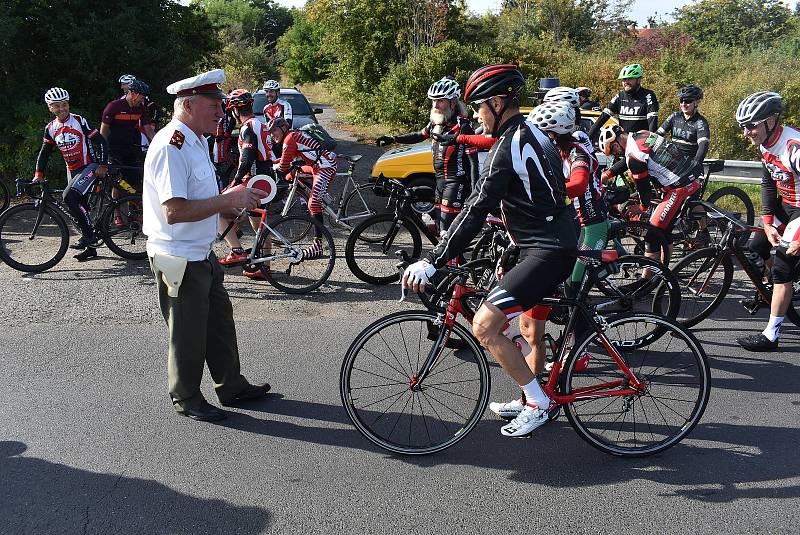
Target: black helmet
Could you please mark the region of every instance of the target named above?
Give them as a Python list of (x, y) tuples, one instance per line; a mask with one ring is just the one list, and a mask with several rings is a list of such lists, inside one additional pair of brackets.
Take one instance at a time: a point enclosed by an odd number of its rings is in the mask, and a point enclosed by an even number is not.
[(691, 84), (681, 88), (678, 92), (677, 95), (680, 100), (691, 100), (695, 101), (703, 98), (703, 90), (695, 84)]
[(148, 85), (144, 82), (140, 80), (136, 79), (129, 83), (129, 91), (135, 92), (146, 96), (150, 94), (150, 89)]
[(485, 66), (473, 72), (466, 84), (464, 94), (464, 102), (475, 102), (482, 101), (495, 96), (518, 96), (524, 84), (524, 77), (514, 64), (497, 64)]

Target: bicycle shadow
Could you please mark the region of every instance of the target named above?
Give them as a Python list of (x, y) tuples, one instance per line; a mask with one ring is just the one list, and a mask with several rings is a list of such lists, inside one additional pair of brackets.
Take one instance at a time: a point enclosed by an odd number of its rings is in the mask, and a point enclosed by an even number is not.
[(207, 535), (216, 535), (220, 533), (261, 533), (269, 527), (273, 516), (267, 509), (256, 507), (240, 507), (218, 499), (198, 498), (176, 490), (156, 481), (115, 474), (92, 472), (34, 457), (23, 455), (27, 449), (26, 444), (16, 441), (0, 441), (0, 515), (5, 533), (127, 533)]
[[(640, 479), (677, 487), (669, 496), (680, 496), (699, 501), (728, 502), (743, 499), (800, 497), (800, 485), (775, 489), (775, 482), (800, 476), (800, 465), (794, 448), (800, 437), (800, 430), (763, 426), (745, 426), (701, 422), (686, 441), (660, 454), (640, 459), (624, 459), (610, 456), (593, 448), (578, 437), (564, 417), (539, 429), (531, 440), (513, 440), (500, 436), (499, 429), (504, 422), (487, 415), (465, 439), (446, 451), (421, 457), (394, 455), (374, 446), (354, 429), (342, 406), (287, 399), (275, 393), (269, 399), (248, 408), (262, 417), (240, 412), (220, 424), (241, 431), (279, 438), (373, 452), (385, 458), (424, 468), (446, 465), (472, 466), (507, 473), (512, 480), (560, 488), (621, 484)], [(300, 423), (271, 420), (269, 413), (295, 419)], [(324, 421), (335, 426), (318, 426), (314, 421)]]
[(22, 273), (21, 278), (28, 280), (55, 281), (69, 280), (73, 281), (77, 279), (86, 280), (99, 280), (122, 277), (148, 277), (152, 280), (152, 273), (147, 261), (130, 261), (121, 259), (113, 264), (100, 267), (93, 267), (91, 263), (104, 260), (108, 261), (118, 257), (111, 255), (107, 256), (101, 256), (82, 264), (80, 268), (74, 268), (66, 265), (62, 268), (56, 267), (40, 273)]

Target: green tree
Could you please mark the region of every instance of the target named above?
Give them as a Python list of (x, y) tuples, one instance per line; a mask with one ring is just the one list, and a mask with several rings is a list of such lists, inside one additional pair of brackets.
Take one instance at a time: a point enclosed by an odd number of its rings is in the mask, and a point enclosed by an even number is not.
[(325, 26), (309, 21), (303, 10), (293, 10), (293, 17), (294, 23), (278, 41), (278, 49), (282, 62), (282, 66), (290, 81), (294, 83), (319, 82), (327, 76), (329, 66), (333, 59), (324, 46), (325, 34)]
[(779, 0), (700, 0), (700, 1), (675, 10), (675, 18), (680, 29), (707, 47), (722, 47), (739, 48), (747, 50), (758, 48), (764, 49), (771, 46), (790, 29), (791, 10)]

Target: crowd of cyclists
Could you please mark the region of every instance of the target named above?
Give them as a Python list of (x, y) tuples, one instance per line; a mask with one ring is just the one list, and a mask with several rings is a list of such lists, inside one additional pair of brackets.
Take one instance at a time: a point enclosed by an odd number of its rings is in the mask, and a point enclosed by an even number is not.
[[(608, 240), (609, 222), (604, 186), (628, 171), (639, 194), (635, 211), (648, 215), (650, 226), (645, 239), (647, 256), (668, 264), (671, 230), (685, 203), (697, 194), (710, 139), (708, 121), (698, 112), (704, 90), (693, 84), (679, 89), (680, 108), (659, 124), (659, 103), (656, 94), (640, 85), (645, 72), (639, 64), (624, 65), (619, 74), (622, 89), (603, 108), (591, 99), (591, 88), (556, 86), (538, 95), (540, 102), (526, 117), (519, 112), (524, 78), (515, 65), (501, 64), (485, 66), (471, 74), (463, 92), (454, 77), (446, 76), (431, 85), (426, 96), (432, 101), (428, 123), (419, 131), (377, 138), (378, 146), (430, 140), (436, 181), (435, 214), (441, 240), (434, 250), (405, 270), (403, 285), (419, 292), (443, 264), (459, 259), (491, 213), (501, 217), (518, 254), (515, 267), (498, 271), (499, 282), (475, 316), (473, 333), (520, 386), (524, 394), (515, 401), (491, 404), (492, 411), (513, 419), (500, 430), (506, 436), (524, 436), (547, 420), (548, 401), (535, 376), (544, 368), (542, 334), (549, 310), (534, 305), (564, 282), (566, 295), (574, 295), (585, 267), (578, 250), (602, 249)], [(70, 96), (65, 89), (53, 87), (43, 97), (54, 119), (45, 126), (42, 146), (36, 164), (34, 181), (41, 181), (53, 146), (60, 148), (70, 176), (62, 198), (80, 225), (81, 237), (72, 247), (81, 250), (75, 257), (82, 262), (97, 255), (86, 196), (97, 178), (103, 178), (110, 164), (125, 167), (128, 182), (139, 188), (144, 151), (155, 132), (158, 112), (146, 83), (128, 74), (118, 78), (122, 95), (104, 107), (99, 132), (82, 116), (70, 113)], [(235, 188), (254, 175), (273, 176), (280, 190), (298, 159), (313, 181), (307, 210), (322, 227), (322, 199), (336, 173), (336, 155), (314, 128), (292, 129), (292, 107), (280, 97), (280, 83), (270, 79), (262, 85), (267, 99), (262, 118), (254, 113), (254, 96), (245, 89), (233, 89), (224, 101), (225, 114), (209, 137), (209, 158), (218, 166), (231, 163), (231, 175), (222, 182), (221, 189)], [(780, 123), (784, 100), (776, 93), (762, 90), (743, 99), (734, 116), (745, 137), (760, 149), (764, 168), (762, 191), (764, 232), (752, 238), (750, 249), (771, 265), (774, 288), (769, 323), (762, 333), (737, 339), (743, 348), (754, 351), (776, 350), (786, 308), (793, 292), (792, 283), (800, 246), (796, 239), (780, 241), (787, 224), (800, 218), (800, 193), (796, 187), (800, 164), (800, 131)], [(533, 350), (527, 361), (503, 333), (509, 322), (518, 318), (521, 333)], [(223, 265), (239, 264), (248, 256), (236, 232), (224, 234), (231, 252), (218, 260)], [(602, 110), (591, 128), (581, 128), (581, 110)], [(324, 254), (319, 237), (302, 253), (305, 259)], [(618, 159), (603, 171), (595, 150)], [(232, 145), (233, 131), (238, 125), (238, 163)], [(490, 150), (481, 170), (478, 150)], [(252, 279), (262, 277), (261, 271), (243, 272)], [(221, 231), (230, 222), (220, 220)]]

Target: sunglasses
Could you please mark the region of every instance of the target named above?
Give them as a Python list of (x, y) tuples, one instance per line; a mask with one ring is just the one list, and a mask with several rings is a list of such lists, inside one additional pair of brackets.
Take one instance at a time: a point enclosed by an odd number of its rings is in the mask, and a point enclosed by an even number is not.
[(681, 102), (679, 103), (684, 104), (691, 104), (697, 101), (695, 100), (683, 99), (679, 101)]
[(477, 114), (478, 113), (480, 108), (483, 103), (488, 101), (490, 97), (489, 98), (483, 99), (469, 103), (469, 107), (473, 113)]
[(739, 124), (740, 129), (745, 130), (753, 131), (754, 130), (760, 125), (765, 122), (765, 121), (769, 118), (754, 122), (742, 123)]

